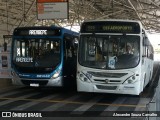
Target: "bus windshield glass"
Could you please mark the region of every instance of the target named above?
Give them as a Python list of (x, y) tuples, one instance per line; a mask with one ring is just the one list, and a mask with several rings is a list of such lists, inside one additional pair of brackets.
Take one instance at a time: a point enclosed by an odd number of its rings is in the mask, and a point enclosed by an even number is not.
[(43, 72), (45, 70), (51, 71), (53, 69), (60, 63), (60, 39), (54, 39), (56, 38), (50, 39), (39, 38), (33, 39), (24, 38), (20, 39), (16, 39), (14, 40), (13, 49), (13, 64), (22, 71), (25, 72), (34, 71), (35, 68), (35, 72), (39, 72), (39, 71)]
[(82, 35), (80, 39), (79, 54), (79, 63), (84, 66), (93, 68), (102, 69), (126, 69), (135, 67), (138, 65), (140, 58), (140, 36), (132, 35), (88, 35)]

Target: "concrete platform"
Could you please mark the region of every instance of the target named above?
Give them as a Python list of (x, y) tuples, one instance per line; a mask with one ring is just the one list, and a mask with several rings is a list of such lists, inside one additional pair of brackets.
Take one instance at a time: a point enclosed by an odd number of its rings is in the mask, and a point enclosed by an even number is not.
[(11, 79), (3, 78), (1, 78), (0, 81), (0, 88), (4, 88), (7, 87), (12, 86), (12, 84)]

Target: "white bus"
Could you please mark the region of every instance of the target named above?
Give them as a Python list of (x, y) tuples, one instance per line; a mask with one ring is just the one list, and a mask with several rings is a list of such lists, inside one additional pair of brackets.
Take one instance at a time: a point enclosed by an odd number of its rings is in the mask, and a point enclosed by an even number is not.
[(77, 90), (80, 92), (90, 92), (109, 93), (124, 94), (139, 95), (144, 89), (147, 84), (151, 81), (153, 72), (153, 48), (140, 21), (130, 20), (95, 20), (91, 21), (87, 21), (81, 24), (80, 37), (78, 52), (77, 76)]

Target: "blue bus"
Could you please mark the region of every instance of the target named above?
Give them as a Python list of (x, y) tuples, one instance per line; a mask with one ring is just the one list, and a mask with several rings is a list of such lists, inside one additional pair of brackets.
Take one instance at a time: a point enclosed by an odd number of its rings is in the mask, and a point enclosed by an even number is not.
[(35, 27), (19, 27), (14, 29), (12, 41), (11, 52), (11, 64), (12, 72), (11, 70), (12, 77), (12, 81), (13, 85), (21, 85), (35, 87), (46, 87), (53, 86), (62, 87), (71, 82), (76, 82), (75, 78), (76, 76), (76, 58), (78, 42), (78, 33), (66, 29), (61, 27), (54, 26), (50, 26), (46, 27), (42, 26), (38, 27), (34, 26)]

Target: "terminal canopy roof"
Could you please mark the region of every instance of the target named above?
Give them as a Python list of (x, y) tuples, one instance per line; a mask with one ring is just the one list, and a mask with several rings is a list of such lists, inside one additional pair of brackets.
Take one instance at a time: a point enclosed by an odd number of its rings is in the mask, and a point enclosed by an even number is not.
[(63, 19), (41, 20), (37, 20), (36, 0), (0, 0), (0, 45), (2, 45), (3, 39), (3, 35), (12, 35), (14, 27), (34, 26), (34, 25), (38, 26), (45, 25), (49, 26), (50, 25), (56, 25), (65, 27), (68, 26), (80, 26), (81, 24), (84, 20), (101, 19), (106, 19), (110, 18), (117, 19), (129, 19), (140, 20), (146, 29), (151, 33), (160, 32), (160, 1), (158, 0), (68, 0), (69, 4), (69, 18), (67, 19)]

